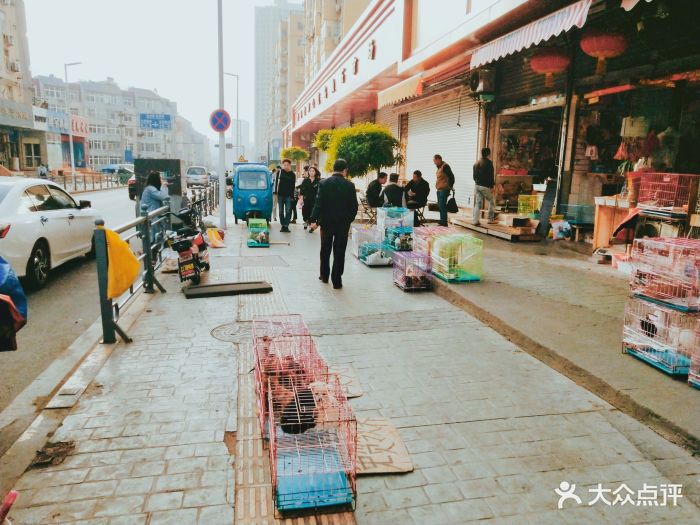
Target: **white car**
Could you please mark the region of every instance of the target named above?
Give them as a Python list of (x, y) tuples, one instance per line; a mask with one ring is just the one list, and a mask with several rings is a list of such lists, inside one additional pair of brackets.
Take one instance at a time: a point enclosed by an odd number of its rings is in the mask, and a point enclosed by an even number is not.
[(188, 186), (207, 186), (209, 183), (209, 178), (206, 167), (200, 166), (191, 166), (187, 168), (186, 175), (186, 181)]
[(41, 288), (47, 282), (50, 270), (72, 259), (90, 254), (92, 250), (92, 239), (96, 219), (100, 218), (99, 214), (90, 208), (90, 201), (77, 201), (57, 184), (40, 179), (5, 177), (0, 177), (0, 255), (8, 261), (18, 276), (25, 277), (30, 287)]

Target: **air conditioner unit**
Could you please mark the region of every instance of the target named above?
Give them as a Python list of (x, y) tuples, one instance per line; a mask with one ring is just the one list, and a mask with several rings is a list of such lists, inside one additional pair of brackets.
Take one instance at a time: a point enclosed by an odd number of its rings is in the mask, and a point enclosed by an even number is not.
[(19, 61), (13, 61), (15, 62), (10, 62), (9, 67), (12, 72), (19, 72), (22, 70), (21, 69)]
[(487, 94), (495, 92), (495, 70), (491, 69), (479, 69), (471, 73), (469, 84), (470, 89), (473, 94)]

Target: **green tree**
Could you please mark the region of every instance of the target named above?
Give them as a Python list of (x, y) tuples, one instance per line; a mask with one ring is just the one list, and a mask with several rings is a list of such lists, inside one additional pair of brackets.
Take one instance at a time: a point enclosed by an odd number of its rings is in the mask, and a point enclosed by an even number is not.
[(313, 144), (315, 147), (323, 151), (327, 151), (330, 145), (331, 140), (335, 131), (336, 130), (330, 129), (321, 129), (316, 133)]
[(297, 172), (299, 169), (300, 162), (306, 159), (310, 156), (309, 152), (300, 147), (296, 146), (290, 146), (292, 147), (281, 149), (281, 159), (289, 158), (296, 166)]
[(382, 167), (391, 166), (402, 160), (398, 150), (399, 143), (387, 126), (368, 122), (356, 124), (347, 128), (334, 129), (329, 141), (324, 134), (320, 141), (317, 133), (316, 142), (322, 144), (326, 139), (328, 145), (326, 150), (328, 157), (325, 167), (327, 171), (332, 171), (333, 164), (337, 158), (344, 158), (348, 163), (348, 172), (351, 177), (366, 175), (370, 170), (379, 171)]

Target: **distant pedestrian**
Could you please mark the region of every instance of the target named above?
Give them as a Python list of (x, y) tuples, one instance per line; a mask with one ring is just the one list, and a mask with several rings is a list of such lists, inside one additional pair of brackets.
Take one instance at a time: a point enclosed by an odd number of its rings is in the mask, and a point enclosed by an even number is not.
[[(346, 179), (348, 171), (346, 160), (338, 158), (334, 163), (332, 176), (320, 181), (315, 204), (312, 214), (312, 232), (320, 224), (321, 230), (320, 268), (319, 280), (325, 283), (331, 278), (334, 289), (342, 289), (342, 277), (344, 270), (345, 253), (347, 244), (350, 226), (357, 215), (358, 205), (354, 184)], [(330, 261), (331, 251), (333, 255), (333, 264), (331, 270)]]
[[(428, 198), (430, 191), (430, 186), (428, 182), (422, 178), (422, 174), (420, 170), (414, 170), (412, 181), (409, 181), (405, 188), (406, 194), (406, 208), (416, 210), (425, 207), (427, 204)], [(414, 226), (420, 226), (417, 212), (414, 212)]]
[(366, 197), (368, 205), (373, 208), (382, 207), (384, 203), (381, 195), (384, 184), (387, 182), (388, 176), (386, 172), (380, 172), (375, 180), (373, 180), (368, 184), (366, 192)]
[(444, 226), (448, 226), (448, 217), (447, 204), (450, 193), (454, 190), (455, 177), (449, 165), (444, 162), (440, 154), (434, 154), (434, 163), (437, 169), (436, 174), (436, 188), (438, 204), (440, 215), (439, 225)]
[(272, 175), (273, 201), (272, 216), (272, 220), (279, 220), (278, 195), (279, 175), (281, 170), (281, 166), (277, 165), (276, 169), (273, 170)]
[(404, 204), (404, 190), (398, 184), (399, 174), (395, 173), (391, 173), (389, 176), (389, 183), (384, 188), (382, 192), (383, 202), (384, 206), (402, 207)]
[(481, 211), (485, 199), (488, 203), (488, 223), (491, 224), (495, 222), (495, 204), (493, 192), (494, 184), (494, 169), (493, 164), (489, 157), (491, 153), (490, 148), (483, 148), (481, 151), (481, 158), (474, 164), (473, 171), (473, 178), (475, 182), (475, 204), (473, 210), (473, 224), (479, 226)]
[(286, 233), (290, 232), (289, 228), (290, 220), (292, 216), (292, 211), (295, 206), (294, 198), (296, 179), (296, 175), (291, 169), (291, 161), (285, 158), (282, 163), (282, 168), (279, 174), (278, 191), (278, 199), (281, 227), (280, 231)]
[(310, 225), (311, 215), (315, 203), (318, 190), (318, 186), (320, 181), (320, 173), (318, 169), (312, 166), (308, 169), (308, 177), (305, 178), (300, 186), (301, 199), (303, 199), (302, 214), (305, 230)]

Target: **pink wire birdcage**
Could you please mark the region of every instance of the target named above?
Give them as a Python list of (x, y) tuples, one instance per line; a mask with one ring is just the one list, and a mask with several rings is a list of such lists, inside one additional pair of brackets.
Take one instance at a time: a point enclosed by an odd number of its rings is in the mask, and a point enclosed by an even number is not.
[(430, 290), (432, 287), (432, 278), (430, 256), (426, 254), (411, 252), (398, 252), (394, 254), (393, 263), (393, 275), (394, 283), (400, 288), (405, 291)]
[(634, 297), (630, 297), (627, 301), (625, 309), (623, 337), (623, 351), (637, 357), (670, 374), (677, 375), (687, 374), (690, 363), (690, 356), (697, 344), (696, 331), (698, 315), (679, 311), (665, 306)]
[(354, 508), (357, 491), (356, 485), (357, 463), (357, 422), (337, 376), (333, 374), (310, 374), (291, 384), (289, 388), (283, 387), (270, 377), (268, 406), (271, 427), (269, 448), (275, 508), (278, 514), (284, 514), (308, 511), (328, 511), (338, 508)]
[(637, 205), (642, 208), (673, 213), (688, 213), (688, 207), (693, 191), (697, 192), (698, 175), (667, 173), (642, 172)]
[(646, 297), (685, 311), (697, 311), (700, 307), (700, 240), (676, 238), (648, 238), (634, 240), (631, 261), (634, 266), (631, 282), (631, 290), (634, 294)]
[(434, 238), (440, 235), (449, 234), (450, 230), (449, 227), (441, 226), (428, 225), (414, 228), (413, 237), (413, 251), (415, 252), (429, 255)]
[(688, 382), (690, 386), (700, 389), (700, 319), (698, 319), (696, 324), (695, 335), (695, 343), (691, 355), (691, 362), (688, 375)]

